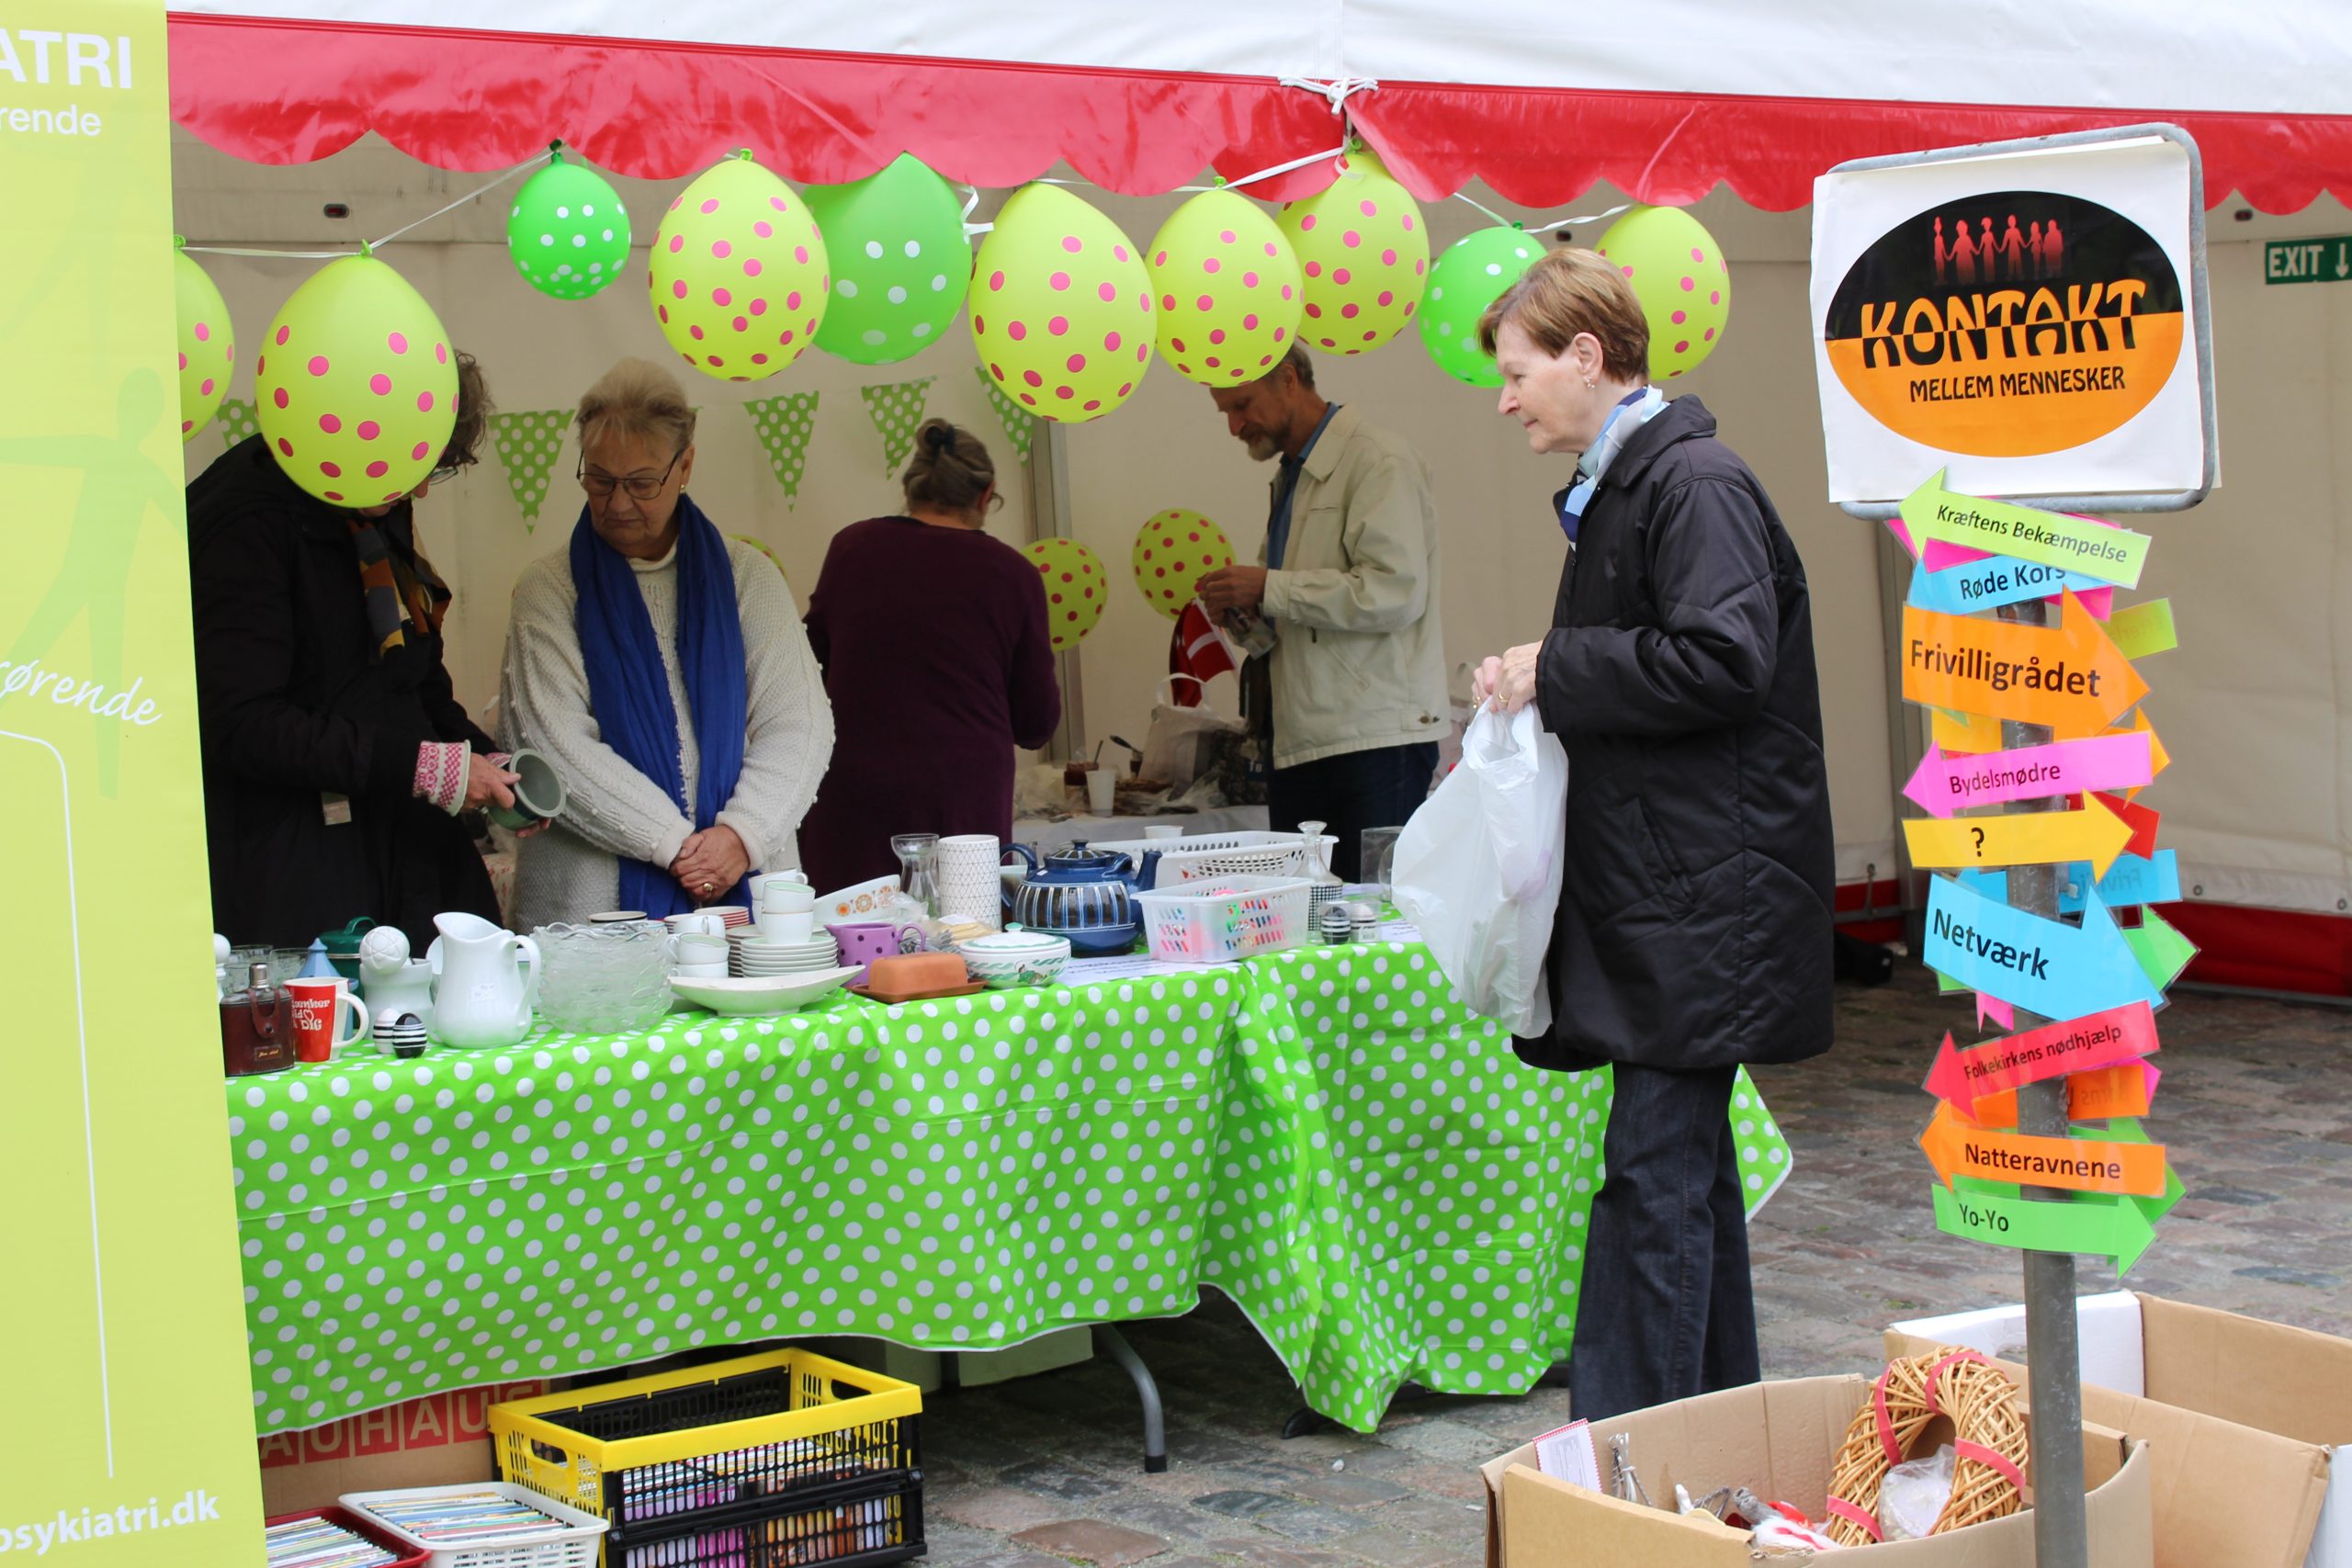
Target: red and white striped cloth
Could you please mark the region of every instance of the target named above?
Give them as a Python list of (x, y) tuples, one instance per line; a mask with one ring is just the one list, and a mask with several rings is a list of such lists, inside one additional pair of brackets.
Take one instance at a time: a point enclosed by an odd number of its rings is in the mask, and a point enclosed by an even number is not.
[(1221, 629), (1215, 623), (1197, 598), (1187, 604), (1179, 616), (1172, 635), (1169, 659), (1170, 673), (1192, 676), (1200, 685), (1171, 687), (1174, 701), (1182, 707), (1199, 705), (1203, 684), (1215, 676), (1237, 671), (1241, 661)]

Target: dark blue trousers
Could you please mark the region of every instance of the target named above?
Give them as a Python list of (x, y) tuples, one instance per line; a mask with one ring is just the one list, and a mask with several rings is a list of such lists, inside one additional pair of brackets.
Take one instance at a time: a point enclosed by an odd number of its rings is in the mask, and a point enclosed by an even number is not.
[(1730, 1066), (1684, 1073), (1618, 1064), (1613, 1067), (1615, 1093), (1604, 1138), (1605, 1179), (1591, 1210), (1568, 1372), (1573, 1415), (1597, 1420), (1761, 1379), (1743, 1196), (1729, 1111), (1736, 1069)]
[(1346, 883), (1361, 881), (1361, 831), (1372, 827), (1401, 827), (1428, 795), (1438, 758), (1435, 743), (1416, 743), (1346, 753), (1270, 772), (1268, 792), (1270, 827), (1275, 831), (1295, 831), (1301, 820), (1321, 820), (1337, 839), (1331, 863), (1333, 872)]

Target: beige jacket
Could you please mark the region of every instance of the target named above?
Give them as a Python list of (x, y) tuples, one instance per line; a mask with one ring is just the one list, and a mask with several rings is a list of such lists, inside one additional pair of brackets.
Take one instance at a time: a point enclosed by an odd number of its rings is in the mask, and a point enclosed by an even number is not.
[(1437, 527), (1426, 464), (1402, 439), (1363, 423), (1353, 407), (1336, 410), (1307, 456), (1295, 483), (1283, 567), (1267, 577), (1261, 608), (1280, 638), (1271, 657), (1275, 767), (1290, 767), (1344, 753), (1439, 739), (1448, 724), (1441, 618)]

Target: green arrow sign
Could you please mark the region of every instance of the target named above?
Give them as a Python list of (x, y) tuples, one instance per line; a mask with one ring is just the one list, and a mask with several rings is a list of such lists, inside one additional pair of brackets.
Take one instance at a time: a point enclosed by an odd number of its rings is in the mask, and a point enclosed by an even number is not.
[(1955, 1176), (1951, 1190), (1939, 1184), (1932, 1189), (1938, 1228), (1955, 1236), (2022, 1250), (2097, 1255), (2112, 1258), (2120, 1273), (2128, 1271), (2154, 1240), (2154, 1224), (2180, 1199), (2183, 1190), (2177, 1175), (2167, 1171), (2165, 1194), (2155, 1198), (2079, 1192), (2058, 1199), (2028, 1199), (2017, 1185)]
[(1954, 492), (1944, 488), (1945, 471), (1939, 470), (1901, 502), (1901, 516), (1916, 539), (1936, 540), (2080, 572), (2129, 588), (2138, 585), (2151, 541), (2148, 536), (2081, 518)]
[(2265, 283), (2270, 285), (2352, 280), (2352, 235), (2328, 238), (2266, 243), (2265, 250)]
[(2141, 926), (2123, 931), (2124, 939), (2145, 975), (2161, 990), (2168, 988), (2198, 951), (2197, 946), (2151, 908), (2143, 913)]

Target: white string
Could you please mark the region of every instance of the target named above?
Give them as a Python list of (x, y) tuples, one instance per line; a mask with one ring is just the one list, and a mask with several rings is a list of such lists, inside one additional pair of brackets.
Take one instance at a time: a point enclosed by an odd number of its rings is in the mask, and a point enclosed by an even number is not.
[(1376, 79), (1343, 75), (1327, 82), (1301, 77), (1284, 76), (1278, 78), (1279, 85), (1312, 92), (1326, 98), (1333, 114), (1345, 118), (1345, 100), (1354, 93), (1377, 91), (1380, 85)]
[(1622, 204), (1597, 214), (1570, 217), (1542, 225), (1529, 226), (1518, 224), (1462, 192), (1455, 192), (1454, 197), (1500, 224), (1520, 228), (1525, 232), (1538, 234), (1601, 221), (1629, 210), (1633, 204)]
[(316, 251), (267, 249), (186, 243), (180, 248), (188, 252), (269, 259), (334, 260), (355, 254), (368, 254), (413, 230), (504, 185), (521, 174), (547, 164), (549, 154), (539, 154), (502, 173), (487, 184), (372, 242), (361, 242), (356, 249)]
[(967, 184), (966, 188), (968, 195), (962, 210), (963, 229), (967, 240), (975, 235), (992, 231), (994, 223), (976, 224), (969, 221), (980, 200), (980, 194), (978, 186)]

